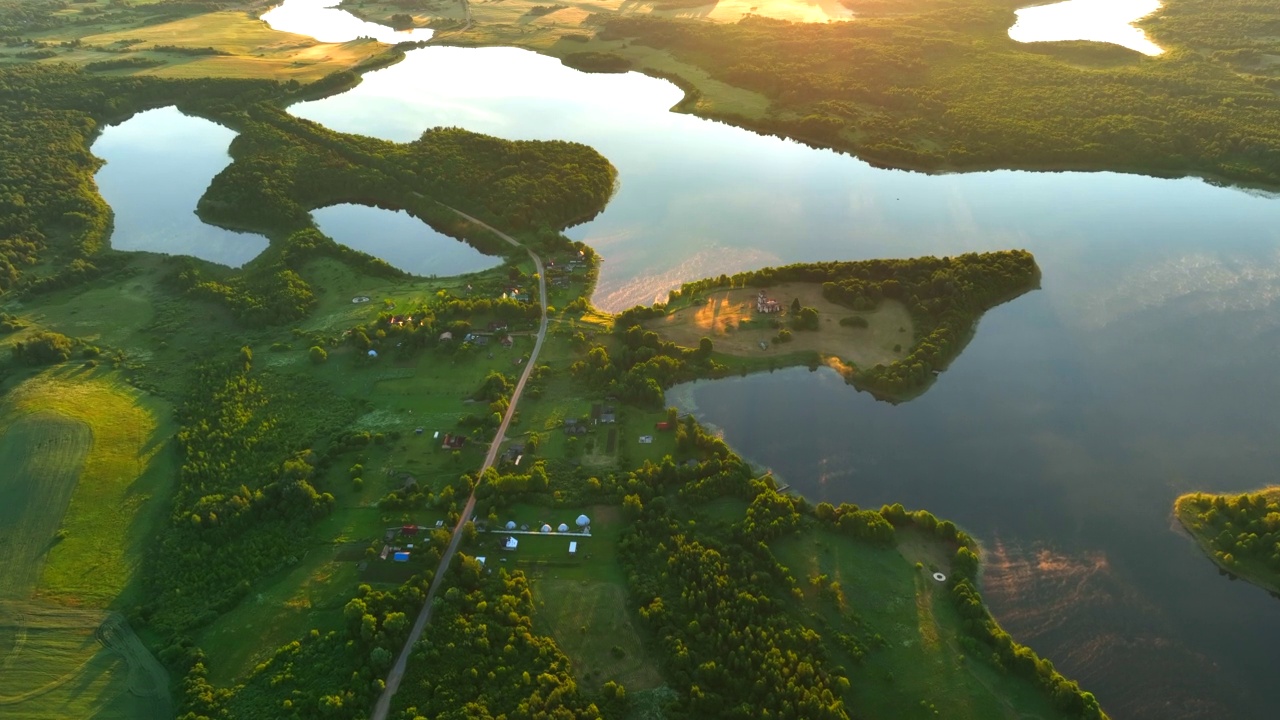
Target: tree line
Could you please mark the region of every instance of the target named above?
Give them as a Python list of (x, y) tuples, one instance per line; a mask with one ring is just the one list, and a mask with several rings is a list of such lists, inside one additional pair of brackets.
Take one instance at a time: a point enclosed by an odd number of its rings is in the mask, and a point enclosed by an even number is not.
[(1170, 4), (1146, 25), (1169, 51), (1158, 59), (1103, 43), (1017, 43), (1008, 37), (1015, 5), (1004, 0), (915, 0), (905, 3), (857, 3), (858, 22), (799, 24), (752, 15), (735, 24), (709, 23), (646, 15), (596, 16), (602, 40), (626, 40), (666, 51), (729, 84), (763, 94), (771, 103), (768, 114), (752, 117), (722, 113), (716, 117), (739, 125), (853, 153), (881, 165), (933, 169), (1010, 167), (1037, 169), (1103, 169), (1179, 175), (1199, 172), (1246, 183), (1280, 184), (1280, 78), (1266, 59), (1276, 48), (1273, 17), (1251, 0), (1192, 0)]
[(1189, 529), (1207, 548), (1217, 562), (1227, 569), (1252, 575), (1257, 574), (1275, 584), (1280, 577), (1280, 496), (1272, 491), (1234, 495), (1214, 495), (1196, 493), (1179, 498), (1177, 505), (1177, 515)]

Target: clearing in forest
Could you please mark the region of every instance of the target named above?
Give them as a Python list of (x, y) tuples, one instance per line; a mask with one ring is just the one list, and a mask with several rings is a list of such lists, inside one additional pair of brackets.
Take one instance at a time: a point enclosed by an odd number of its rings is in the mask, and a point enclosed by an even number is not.
[[(702, 337), (710, 338), (716, 351), (739, 356), (781, 355), (807, 351), (817, 352), (825, 357), (833, 356), (859, 367), (888, 365), (906, 356), (914, 342), (914, 326), (907, 308), (896, 300), (886, 299), (874, 310), (859, 312), (824, 299), (820, 283), (781, 283), (763, 290), (766, 297), (779, 303), (783, 310), (773, 313), (757, 312), (757, 301), (762, 289), (754, 287), (712, 290), (663, 318), (647, 321), (645, 327), (657, 332), (665, 339), (686, 347), (697, 347)], [(796, 298), (802, 307), (812, 307), (819, 312), (819, 330), (792, 330), (790, 309)], [(842, 325), (840, 320), (855, 317), (865, 319), (866, 327)], [(792, 331), (791, 342), (773, 342), (783, 327)]]
[[(960, 720), (1019, 720), (1032, 717), (1049, 720), (1066, 717), (1054, 707), (1051, 697), (1026, 678), (996, 669), (984, 652), (975, 654), (965, 641), (964, 622), (950, 599), (947, 584), (934, 579), (933, 572), (950, 573), (949, 550), (944, 543), (913, 529), (899, 528), (897, 547), (882, 548), (824, 529), (816, 529), (775, 542), (771, 548), (804, 589), (803, 613), (814, 612), (830, 624), (831, 638), (839, 632), (856, 639), (866, 653), (859, 659), (849, 655), (848, 647), (834, 642), (830, 648), (848, 671), (851, 684), (845, 700), (860, 716), (872, 720), (930, 720), (939, 716)], [(919, 698), (919, 703), (902, 703), (902, 697)]]
[(549, 572), (534, 578), (533, 586), (537, 608), (535, 619), (544, 631), (552, 635), (561, 649), (573, 662), (578, 680), (588, 686), (595, 687), (610, 679), (618, 682), (629, 692), (655, 688), (663, 683), (653, 662), (649, 660), (626, 608), (626, 594), (621, 585), (612, 582), (583, 579), (562, 579)]

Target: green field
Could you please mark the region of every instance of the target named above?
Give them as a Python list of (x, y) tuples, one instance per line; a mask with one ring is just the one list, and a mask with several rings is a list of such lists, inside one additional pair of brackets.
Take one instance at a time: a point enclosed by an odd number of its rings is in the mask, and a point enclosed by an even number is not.
[(0, 508), (0, 717), (39, 720), (54, 718), (147, 719), (172, 718), (167, 676), (120, 615), (101, 609), (120, 599), (135, 572), (155, 514), (148, 498), (166, 489), (166, 462), (161, 460), (164, 437), (157, 437), (156, 403), (121, 385), (117, 377), (102, 370), (97, 374), (76, 369), (39, 374), (9, 390), (0, 411), (0, 494), (6, 500)]
[[(1034, 717), (1047, 720), (1064, 716), (1055, 709), (1049, 697), (1032, 683), (1001, 672), (984, 660), (973, 656), (960, 645), (962, 622), (948, 597), (946, 586), (930, 576), (936, 570), (950, 572), (943, 545), (912, 530), (900, 528), (898, 548), (878, 548), (820, 528), (774, 543), (774, 552), (805, 590), (804, 610), (837, 631), (857, 636), (870, 648), (861, 662), (834, 644), (830, 645), (850, 673), (849, 707), (862, 718), (892, 720), (942, 717), (958, 720), (1016, 720)], [(816, 590), (813, 580), (821, 577), (839, 583), (841, 598)], [(919, 700), (912, 704), (903, 704), (903, 697)], [(882, 643), (866, 636), (868, 632), (883, 639)]]
[(0, 604), (0, 716), (8, 720), (40, 720), (82, 718), (101, 720), (170, 720), (173, 716), (167, 675), (120, 616), (99, 611), (28, 602), (4, 602)]
[(0, 494), (6, 501), (0, 505), (0, 599), (27, 599), (33, 592), (48, 552), (59, 540), (56, 536), (93, 440), (88, 425), (62, 415), (45, 411), (25, 416), (11, 423), (0, 438), (0, 466), (7, 469), (0, 477)]
[(663, 683), (656, 666), (647, 655), (627, 609), (624, 585), (612, 582), (577, 579), (560, 579), (548, 572), (535, 577), (533, 587), (538, 610), (535, 619), (539, 629), (553, 636), (559, 646), (573, 661), (576, 675), (586, 684), (594, 686), (609, 680), (619, 681), (629, 692), (656, 688)]
[[(592, 534), (589, 538), (557, 536), (517, 535), (520, 545), (513, 553), (496, 548), (496, 539), (504, 536), (499, 532), (481, 537), (489, 565), (519, 568), (529, 574), (537, 611), (534, 617), (539, 631), (551, 635), (573, 663), (577, 678), (592, 688), (610, 680), (621, 683), (629, 692), (656, 688), (663, 683), (657, 667), (642, 643), (627, 605), (626, 579), (617, 557), (617, 546), (624, 525), (617, 506), (594, 506), (584, 509), (592, 523)], [(573, 524), (577, 509), (517, 505), (500, 514), (502, 524), (509, 520), (536, 528), (540, 522)], [(567, 556), (568, 540), (578, 541), (578, 557)]]
[[(0, 413), (0, 426), (6, 427), (3, 443), (6, 460), (18, 460), (22, 453), (35, 453), (23, 460), (34, 471), (21, 490), (14, 488), (15, 497), (39, 492), (38, 512), (4, 519), (0, 532), (19, 533), (23, 543), (43, 545), (38, 555), (23, 555), (29, 559), (43, 560), (38, 596), (103, 607), (119, 598), (137, 569), (143, 546), (159, 508), (151, 498), (166, 495), (173, 468), (171, 455), (164, 451), (170, 430), (162, 402), (142, 396), (109, 371), (66, 368), (38, 375), (10, 390)], [(60, 504), (52, 501), (60, 492), (71, 492)], [(20, 474), (0, 482), (22, 482)], [(60, 529), (64, 536), (55, 543), (51, 542)]]
[(316, 548), (305, 558), (231, 611), (222, 615), (200, 635), (199, 642), (209, 656), (210, 681), (220, 686), (229, 685), (247, 675), (259, 663), (271, 658), (278, 648), (304, 636), (313, 628), (325, 632), (341, 627), (343, 606), (351, 596), (357, 581), (356, 562), (336, 562), (332, 554)]

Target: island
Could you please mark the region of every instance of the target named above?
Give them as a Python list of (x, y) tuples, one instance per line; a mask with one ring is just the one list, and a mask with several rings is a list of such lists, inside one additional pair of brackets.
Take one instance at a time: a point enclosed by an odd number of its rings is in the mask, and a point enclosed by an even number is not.
[(1181, 495), (1174, 504), (1174, 515), (1204, 552), (1221, 570), (1233, 577), (1239, 577), (1267, 590), (1273, 594), (1280, 594), (1280, 487), (1270, 487), (1256, 492), (1239, 494), (1210, 494), (1198, 492)]

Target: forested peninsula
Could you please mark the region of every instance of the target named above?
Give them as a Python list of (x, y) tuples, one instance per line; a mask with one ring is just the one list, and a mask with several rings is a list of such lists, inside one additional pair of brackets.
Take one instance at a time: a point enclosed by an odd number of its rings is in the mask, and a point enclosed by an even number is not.
[(1275, 487), (1256, 492), (1234, 495), (1191, 493), (1178, 497), (1174, 507), (1175, 516), (1209, 558), (1225, 572), (1253, 583), (1275, 594), (1280, 594), (1280, 489)]

